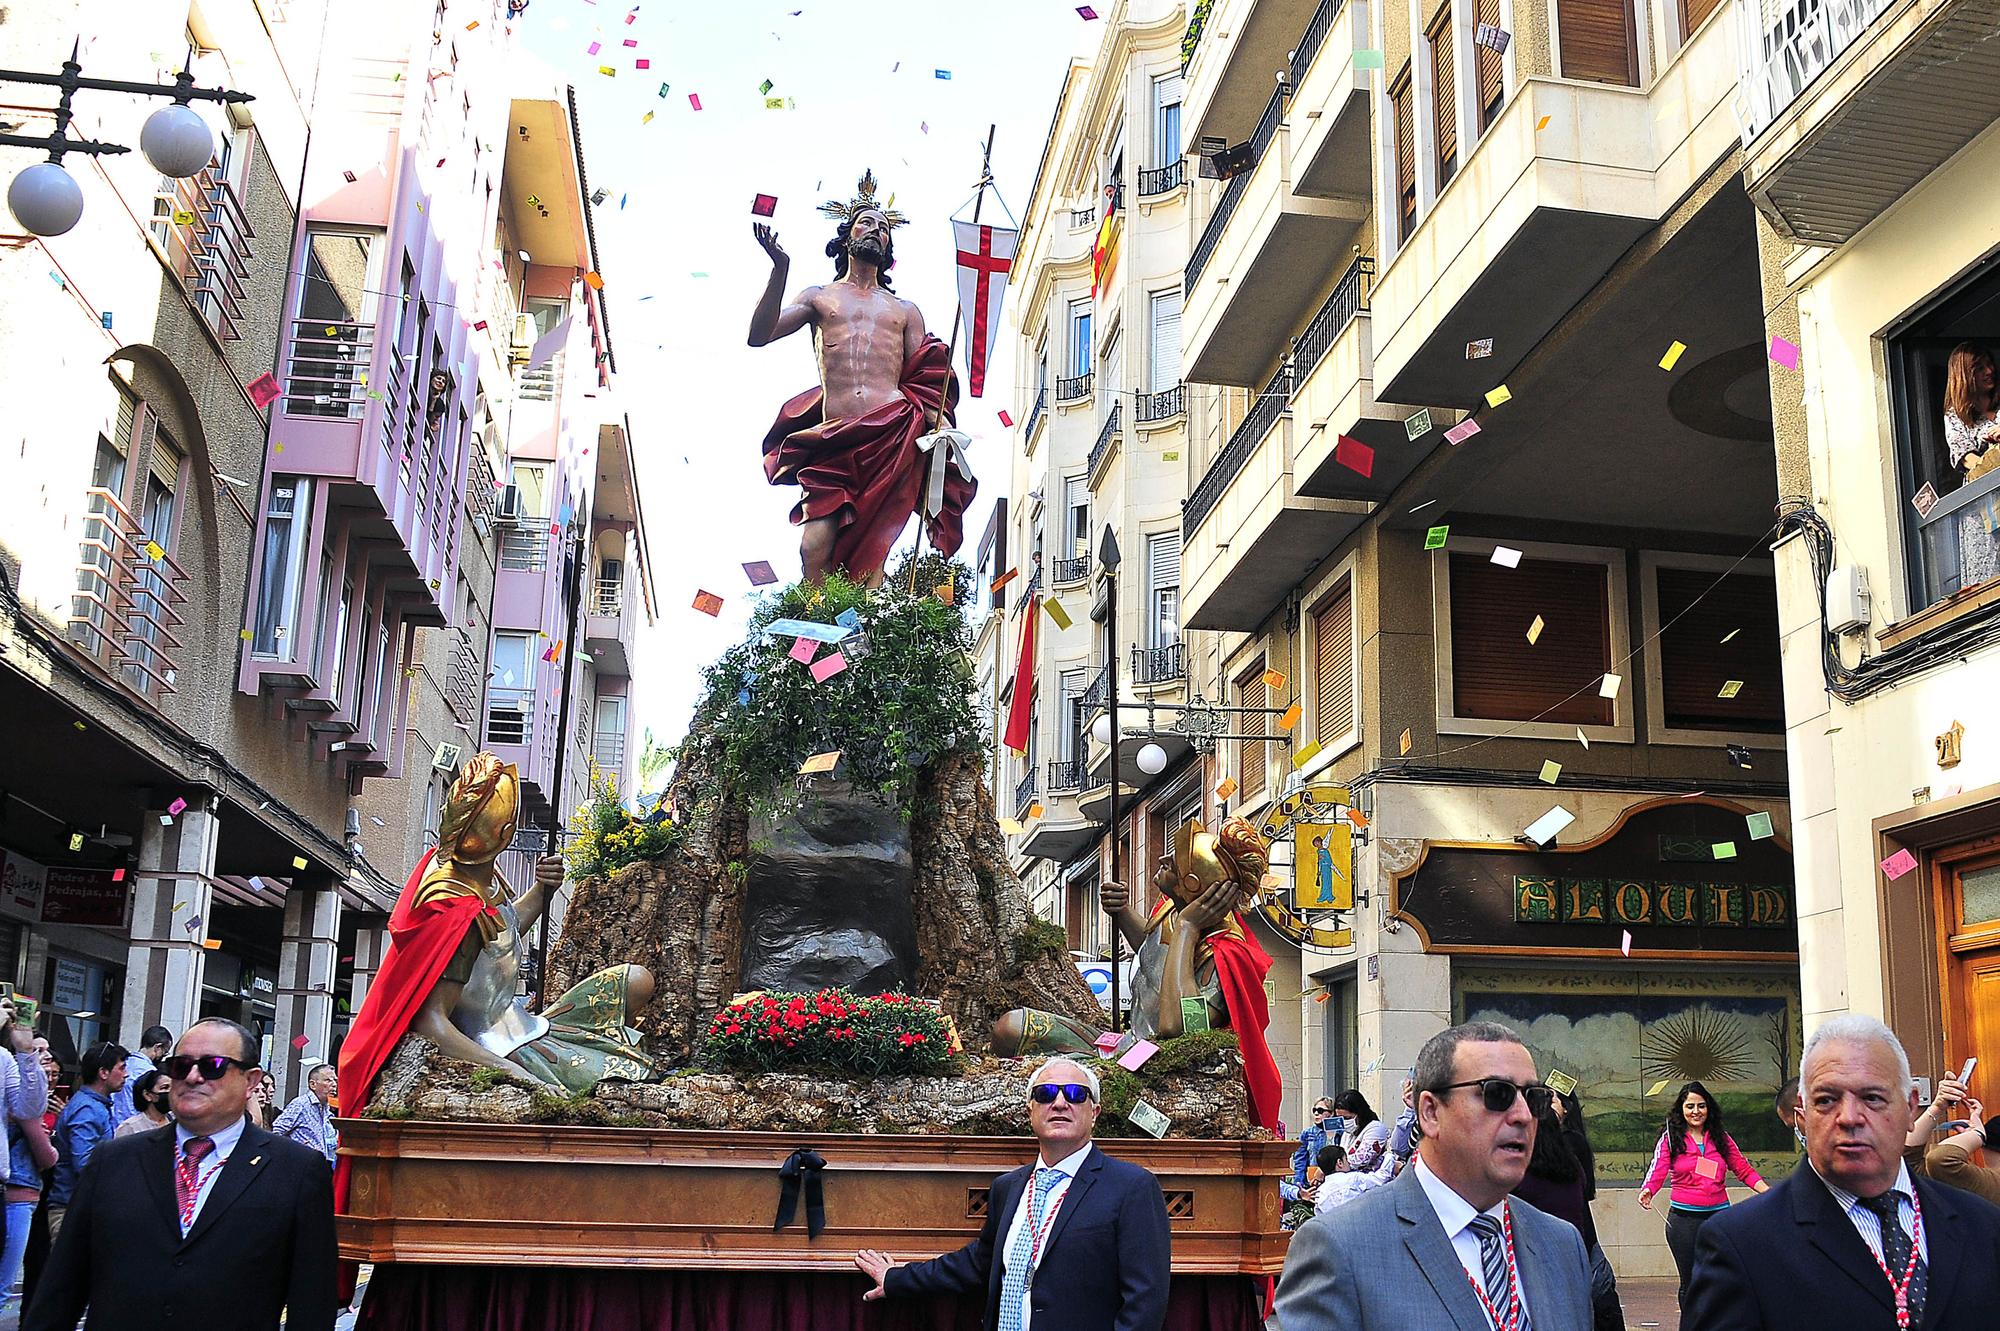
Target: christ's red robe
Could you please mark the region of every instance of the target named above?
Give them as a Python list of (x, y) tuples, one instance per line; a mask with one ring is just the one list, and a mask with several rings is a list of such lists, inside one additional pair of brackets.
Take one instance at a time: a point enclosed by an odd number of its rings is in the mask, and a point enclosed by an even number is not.
[[(948, 348), (929, 334), (903, 367), (900, 398), (857, 417), (824, 421), (821, 387), (811, 388), (785, 403), (762, 445), (766, 476), (773, 485), (798, 485), (804, 493), (790, 515), (794, 524), (829, 518), (838, 525), (829, 565), (860, 581), (881, 570), (909, 517), (922, 506), (930, 457), (916, 446), (925, 431), (926, 414), (941, 409), (950, 372)], [(954, 554), (963, 542), (963, 513), (976, 492), (976, 482), (953, 467), (946, 472), (942, 510), (928, 521), (930, 545), (944, 555)]]

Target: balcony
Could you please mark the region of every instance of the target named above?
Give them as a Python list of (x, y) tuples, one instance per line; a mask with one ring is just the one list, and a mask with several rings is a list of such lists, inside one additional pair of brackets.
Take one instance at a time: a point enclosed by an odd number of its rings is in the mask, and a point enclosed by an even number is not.
[(1142, 201), (1159, 198), (1183, 187), (1186, 182), (1186, 158), (1180, 158), (1161, 168), (1141, 169), (1138, 173), (1138, 196)]
[(1778, 229), (1805, 244), (1842, 245), (2000, 117), (2000, 52), (1992, 38), (2000, 26), (2000, 0), (1734, 0), (1734, 24), (1741, 77), (1746, 180), (1753, 198)]
[(1186, 677), (1186, 664), (1184, 644), (1177, 639), (1169, 644), (1151, 647), (1139, 646), (1132, 649), (1131, 678), (1135, 686), (1148, 686), (1181, 681)]
[(1183, 624), (1186, 628), (1255, 631), (1303, 576), (1374, 509), (1367, 500), (1313, 498), (1300, 493), (1296, 480), (1295, 427), (1288, 401), (1289, 375), (1281, 368), (1183, 505)]
[(1016, 820), (1025, 819), (1028, 815), (1028, 811), (1035, 801), (1037, 786), (1037, 774), (1031, 766), (1022, 776), (1016, 787), (1014, 805)]
[(376, 326), (372, 323), (293, 320), (286, 359), (285, 414), (298, 417), (360, 420), (367, 409), (369, 367), (374, 351)]
[(1087, 483), (1094, 488), (1098, 483), (1113, 452), (1113, 445), (1120, 435), (1122, 419), (1122, 402), (1114, 403), (1100, 430), (1087, 459)]
[(1183, 110), (1186, 142), (1193, 143), (1206, 136), (1238, 143), (1246, 139), (1271, 93), (1273, 72), (1285, 67), (1316, 7), (1315, 0), (1217, 0), (1189, 27), (1194, 40), (1188, 44), (1185, 68), (1187, 84)]
[(117, 674), (136, 694), (177, 693), (178, 657), (184, 646), (176, 634), (186, 623), (180, 608), (188, 605), (188, 574), (107, 488), (88, 488), (72, 613), (67, 621), (70, 638), (83, 653)]
[(1057, 378), (1055, 384), (1055, 399), (1059, 408), (1072, 406), (1090, 399), (1093, 391), (1093, 373), (1086, 372), (1077, 376)]
[(186, 292), (216, 336), (226, 341), (242, 338), (245, 294), (243, 283), (251, 274), (255, 234), (235, 193), (212, 160), (210, 166), (191, 178), (165, 180), (157, 197), (151, 230)]
[(1303, 196), (1368, 199), (1372, 188), (1368, 71), (1354, 68), (1354, 54), (1370, 45), (1367, 5), (1361, 1), (1322, 0), (1299, 42), (1291, 66), (1292, 94), (1288, 116), (1294, 128), (1291, 144), (1294, 187)]
[(1136, 422), (1142, 427), (1163, 423), (1184, 415), (1186, 406), (1185, 384), (1176, 384), (1172, 388), (1153, 393), (1136, 394), (1135, 411)]
[(1029, 822), (1021, 846), (1022, 854), (1061, 863), (1069, 861), (1090, 846), (1102, 833), (1101, 823), (1087, 818), (1081, 811), (1075, 793), (1082, 776), (1081, 760), (1062, 760), (1050, 763), (1048, 768), (1049, 796), (1041, 815)]
[(502, 525), (499, 553), (499, 567), (504, 572), (543, 573), (546, 569), (551, 539), (542, 525), (546, 520), (535, 516)]
[[(1436, 200), (1419, 197), (1425, 211), (1377, 281), (1373, 335), (1377, 389), (1383, 398), (1402, 403), (1471, 404), (1501, 382), (1599, 285), (1635, 243), (1692, 194), (1736, 145), (1734, 27), (1718, 20), (1703, 25), (1646, 90), (1541, 78), (1527, 79)], [(1467, 344), (1491, 338), (1493, 356), (1468, 360)]]
[(1037, 435), (1037, 429), (1044, 420), (1047, 397), (1047, 387), (1038, 388), (1035, 399), (1023, 428), (1024, 450), (1031, 454)]
[[(1321, 498), (1383, 501), (1442, 440), (1441, 430), (1433, 429), (1412, 441), (1403, 423), (1408, 410), (1383, 406), (1374, 399), (1370, 312), (1370, 285), (1376, 264), (1370, 256), (1358, 256), (1293, 346), (1293, 411), (1305, 430), (1296, 461), (1300, 493)], [(1361, 467), (1350, 442), (1343, 451), (1342, 439), (1358, 442), (1370, 451)]]
[(593, 734), (590, 749), (591, 761), (602, 775), (617, 784), (623, 772), (626, 750), (626, 734), (622, 731), (598, 731)]
[(1076, 791), (1079, 787), (1082, 777), (1082, 760), (1073, 758), (1054, 760), (1047, 765), (1047, 788), (1051, 793)]
[(1090, 561), (1087, 555), (1073, 558), (1055, 559), (1051, 561), (1051, 580), (1057, 585), (1080, 583), (1088, 578)]
[(533, 690), (529, 688), (505, 687), (495, 684), (488, 688), (485, 745), (501, 745), (528, 746), (533, 739)]
[(600, 676), (630, 677), (635, 617), (631, 612), (629, 583), (623, 578), (608, 579), (598, 578), (589, 590), (586, 608), (584, 645)]
[[(1371, 207), (1365, 180), (1344, 194), (1331, 193), (1356, 174), (1351, 165), (1323, 167), (1318, 194), (1305, 193), (1296, 175), (1307, 134), (1322, 147), (1321, 160), (1336, 160), (1340, 146), (1352, 142), (1366, 162), (1367, 120), (1364, 86), (1341, 100), (1340, 130), (1320, 125), (1327, 114), (1279, 87), (1270, 97), (1250, 140), (1253, 165), (1225, 183), (1184, 271), (1187, 379), (1249, 387), (1283, 354), (1285, 336), (1310, 315), (1314, 298), (1335, 275), (1335, 256), (1347, 255)], [(1357, 38), (1347, 6), (1319, 8), (1295, 55), (1294, 69), (1315, 74), (1321, 66), (1351, 65), (1330, 49), (1326, 59), (1317, 58), (1332, 31), (1350, 44)]]

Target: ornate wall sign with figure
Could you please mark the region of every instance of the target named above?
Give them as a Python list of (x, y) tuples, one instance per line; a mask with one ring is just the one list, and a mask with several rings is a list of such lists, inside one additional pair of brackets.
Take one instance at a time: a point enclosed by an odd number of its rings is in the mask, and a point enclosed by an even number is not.
[(496, 859), (513, 842), (518, 822), (519, 780), (516, 768), (483, 751), (468, 761), (451, 788), (439, 824), (439, 843), (414, 870), (389, 919), (390, 947), (339, 1056), (342, 1084), (356, 1111), (366, 1106), (376, 1077), (403, 1034), (413, 1031), (455, 1059), (503, 1071), (517, 1080), (583, 1094), (603, 1080), (653, 1080), (657, 1071), (629, 1022), (652, 998), (654, 978), (643, 966), (613, 965), (590, 975), (536, 1014), (515, 995), (524, 952), (522, 933), (535, 923), (563, 876), (560, 856), (542, 858), (533, 884), (518, 894), (497, 871)]
[(802, 576), (816, 582), (837, 568), (864, 585), (879, 586), (888, 554), (912, 514), (920, 511), (931, 546), (948, 557), (962, 544), (963, 513), (977, 489), (962, 452), (967, 435), (937, 427), (952, 420), (957, 391), (946, 344), (928, 332), (919, 308), (891, 292), (889, 272), (894, 263), (892, 230), (906, 219), (876, 199), (873, 171), (862, 176), (854, 199), (824, 203), (820, 211), (841, 221), (825, 252), (835, 261), (835, 280), (783, 299), (790, 261), (771, 226), (753, 223), (754, 235), (771, 259), (770, 278), (750, 320), (749, 344), (760, 347), (809, 326), (813, 329), (821, 383), (786, 402), (761, 445), (769, 483), (802, 489), (791, 520), (801, 527)]
[[(1252, 1121), (1267, 1128), (1275, 1125), (1281, 1080), (1266, 1038), (1270, 1012), (1262, 983), (1272, 961), (1249, 932), (1240, 912), (1255, 903), (1268, 866), (1268, 845), (1252, 824), (1232, 817), (1213, 835), (1191, 820), (1177, 832), (1173, 856), (1161, 858), (1154, 880), (1162, 898), (1149, 917), (1140, 917), (1122, 884), (1107, 883), (1099, 890), (1102, 904), (1136, 951), (1132, 986), (1131, 1033), (1146, 1039), (1173, 1039), (1192, 1029), (1225, 1027), (1236, 1032), (1243, 1061)], [(994, 1051), (1001, 1055), (1093, 1051), (1101, 1031), (1077, 1020), (1029, 1008), (1004, 1013), (993, 1025)]]

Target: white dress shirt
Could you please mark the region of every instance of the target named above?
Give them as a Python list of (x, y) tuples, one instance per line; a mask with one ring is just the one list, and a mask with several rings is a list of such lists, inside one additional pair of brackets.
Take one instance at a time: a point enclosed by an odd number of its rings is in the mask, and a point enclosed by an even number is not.
[[(1007, 1258), (1022, 1227), (1029, 1223), (1034, 1193), (1034, 1175), (1037, 1168), (1049, 1167), (1059, 1171), (1065, 1176), (1053, 1185), (1045, 1201), (1043, 1224), (1052, 1233), (1057, 1213), (1076, 1175), (1092, 1148), (1088, 1141), (1082, 1148), (1046, 1167), (1038, 1155), (1033, 1169), (1029, 1171), (1020, 1200), (997, 1255), (1004, 1275)], [(1032, 1269), (1022, 1294), (1021, 1331), (1029, 1331), (1032, 1313), (1031, 1300), (1033, 1273)], [(1037, 1258), (1037, 1263), (1047, 1253), (1045, 1249)]]
[[(191, 1230), (227, 1161), (242, 1137), (247, 1119), (237, 1118), (230, 1126), (209, 1135), (214, 1148), (198, 1165), (198, 1186), (193, 1210), (183, 1236)], [(177, 1122), (175, 1126), (175, 1151), (173, 1166), (177, 1172), (181, 1161), (181, 1152), (186, 1142), (198, 1134)]]
[[(1420, 1151), (1413, 1163), (1417, 1178), (1474, 1289), (1484, 1291), (1483, 1261), (1478, 1237), (1470, 1223), (1480, 1212), (1428, 1169)], [(1504, 1213), (1507, 1202), (1503, 1200), (1483, 1213), (1505, 1223)], [(1528, 1301), (1523, 1281), (1517, 1293), (1524, 1316), (1528, 1310)]]
[[(1877, 1214), (1862, 1204), (1859, 1197), (1818, 1174), (1815, 1167), (1815, 1173), (1842, 1208), (1850, 1222), (1879, 1261), (1884, 1255), (1880, 1220)], [(1906, 1234), (1915, 1234), (1913, 1197), (1914, 1187), (1906, 1164), (1899, 1164), (1899, 1172), (1892, 1189), (1897, 1193), (1899, 1222)], [(1918, 1250), (1925, 1265), (1929, 1264), (1928, 1242), (1926, 1236), (1917, 1233)], [(1899, 1270), (1892, 1274), (1900, 1281), (1904, 1273)]]

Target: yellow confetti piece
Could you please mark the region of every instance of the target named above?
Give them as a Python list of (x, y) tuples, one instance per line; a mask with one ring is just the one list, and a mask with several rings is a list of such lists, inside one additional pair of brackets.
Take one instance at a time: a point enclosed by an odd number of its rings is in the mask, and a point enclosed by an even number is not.
[(584, 274), (584, 281), (591, 289), (601, 291), (604, 286), (604, 281), (600, 275), (594, 271), (589, 271)]
[(641, 125), (649, 123), (654, 119), (655, 113), (649, 110), (642, 117)]
[(145, 552), (149, 559), (157, 562), (163, 558), (166, 552), (157, 542), (149, 540), (144, 548)]
[(842, 751), (836, 750), (815, 755), (807, 759), (799, 769), (801, 774), (831, 773), (837, 765)]
[(1322, 751), (1322, 745), (1316, 741), (1307, 745), (1294, 756), (1292, 763), (1295, 769), (1302, 768)]
[(1576, 727), (1576, 738), (1580, 745), (1587, 751), (1590, 747), (1589, 739), (1581, 727)]
[(1556, 784), (1562, 770), (1561, 764), (1551, 760), (1545, 760), (1541, 768), (1539, 778), (1543, 783), (1552, 785)]
[(303, 856), (294, 856), (291, 862), (293, 870), (304, 871), (308, 866), (308, 860)]
[(1500, 384), (1485, 395), (1485, 401), (1489, 407), (1497, 407), (1511, 400), (1511, 393), (1505, 384)]
[(1012, 818), (1000, 818), (998, 822), (998, 827), (1005, 835), (1021, 835), (1024, 830), (1023, 824)]
[(1526, 636), (1530, 645), (1536, 644), (1544, 629), (1545, 625), (1544, 618), (1537, 614), (1528, 629)]
[(615, 78), (617, 74), (617, 69), (613, 66), (599, 66), (598, 71), (602, 76)]
[(1544, 115), (1538, 119), (1536, 127), (1538, 133), (1547, 127), (1552, 118), (1550, 115)]
[(1399, 739), (1399, 756), (1407, 756), (1411, 750), (1413, 743), (1412, 731), (1406, 727), (1401, 733)]
[(1723, 699), (1734, 699), (1739, 695), (1744, 686), (1744, 681), (1731, 679), (1724, 682), (1719, 691), (1717, 697)]
[(1654, 1083), (1645, 1090), (1645, 1098), (1650, 1098), (1659, 1095), (1668, 1086), (1668, 1079), (1663, 1079)]
[(282, 454), (285, 450), (285, 445), (281, 442), (275, 442), (273, 445), (273, 450), (275, 454)]
[(1238, 784), (1233, 778), (1225, 777), (1217, 785), (1214, 789), (1215, 797), (1219, 800), (1226, 800), (1238, 790)]
[(955, 587), (953, 582), (947, 581), (937, 585), (933, 593), (943, 604), (950, 606), (955, 604)]
[(1275, 690), (1282, 689), (1287, 681), (1287, 677), (1282, 671), (1272, 668), (1265, 671), (1262, 676), (1263, 681), (1269, 689)]
[(220, 940), (211, 938), (203, 940), (202, 947), (207, 950), (219, 950), (222, 945)]
[(1672, 343), (1659, 363), (1661, 370), (1671, 371), (1687, 349), (1684, 343), (1677, 340)]
[(249, 629), (242, 629), (239, 634), (240, 639), (244, 641), (251, 641), (253, 637), (253, 632)]
[(193, 212), (185, 210), (175, 210), (172, 215), (172, 222), (177, 225), (192, 225), (197, 221), (196, 216)]
[(1293, 703), (1279, 718), (1277, 724), (1278, 729), (1282, 731), (1288, 731), (1298, 724), (1302, 714), (1301, 706), (1297, 703)]
[(1043, 609), (1060, 630), (1068, 630), (1074, 622), (1058, 601), (1052, 598), (1043, 603)]
[(1041, 801), (1037, 800), (1031, 802), (1026, 812), (1029, 819), (1039, 819), (1046, 813), (1046, 807)]

